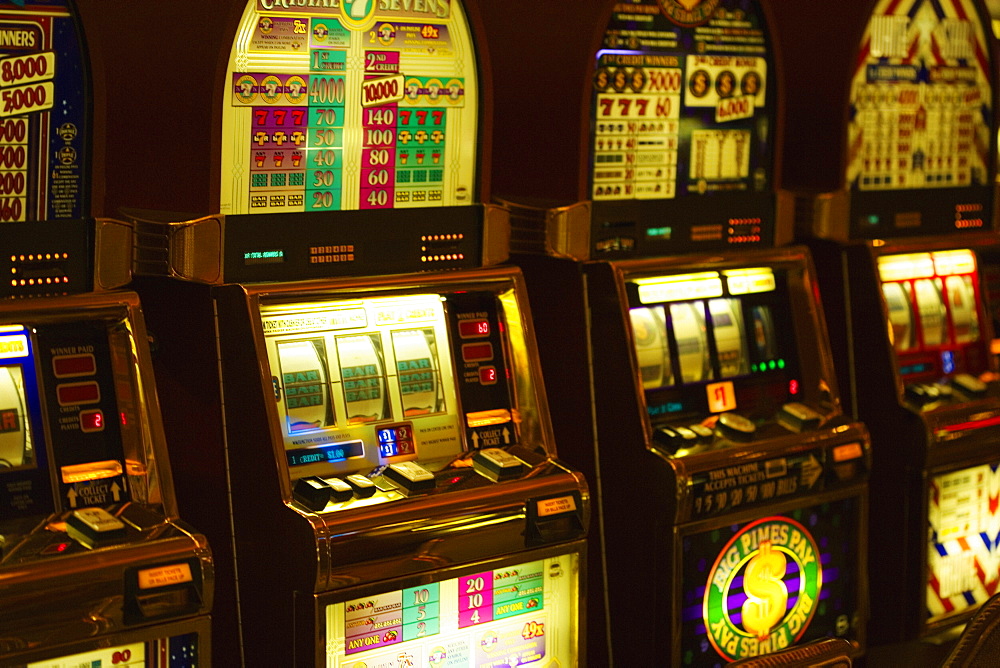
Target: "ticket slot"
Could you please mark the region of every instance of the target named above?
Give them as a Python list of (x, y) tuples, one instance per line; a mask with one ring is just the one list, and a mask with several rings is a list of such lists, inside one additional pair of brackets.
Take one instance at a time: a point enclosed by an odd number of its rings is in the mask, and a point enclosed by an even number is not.
[(568, 494), (529, 499), (526, 505), (527, 513), (525, 539), (526, 546), (534, 547), (573, 539), (584, 532), (583, 502), (579, 492), (572, 492)]
[(124, 574), (125, 597), (124, 606), (124, 617), (126, 624), (135, 625), (193, 613), (203, 605), (203, 583), (200, 565), (196, 559), (182, 559), (175, 561), (140, 565), (127, 568)]

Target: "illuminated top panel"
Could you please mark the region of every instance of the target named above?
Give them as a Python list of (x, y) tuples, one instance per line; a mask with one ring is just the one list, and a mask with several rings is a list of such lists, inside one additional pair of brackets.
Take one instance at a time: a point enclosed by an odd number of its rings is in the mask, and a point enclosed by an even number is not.
[(63, 218), (80, 218), (89, 214), (90, 164), (90, 121), (89, 70), (76, 14), (67, 0), (37, 0), (27, 5), (23, 2), (5, 3), (0, 10), (0, 222), (49, 220)]
[(995, 149), (991, 46), (977, 3), (972, 0), (879, 0), (866, 27), (853, 70), (848, 111), (846, 187), (850, 194), (849, 234), (852, 239), (871, 239), (937, 235), (975, 231), (991, 227)]
[(231, 214), (434, 207), (470, 204), (475, 200), (479, 93), (475, 55), (466, 18), (458, 0), (400, 3), (353, 0), (309, 4), (284, 0), (251, 0), (246, 8), (231, 51), (223, 103), (221, 212)]
[(991, 68), (987, 38), (973, 0), (919, 1), (880, 0), (867, 26), (852, 79), (849, 136), (848, 182), (851, 188), (861, 191), (956, 187), (986, 184), (989, 176), (990, 119), (992, 103)]
[(687, 2), (647, 0), (616, 6), (596, 57), (592, 104), (591, 196), (594, 201), (668, 199), (722, 192), (762, 192), (770, 188), (771, 154), (771, 129), (774, 111), (767, 91), (771, 72), (768, 37), (763, 16), (755, 3), (734, 0)]

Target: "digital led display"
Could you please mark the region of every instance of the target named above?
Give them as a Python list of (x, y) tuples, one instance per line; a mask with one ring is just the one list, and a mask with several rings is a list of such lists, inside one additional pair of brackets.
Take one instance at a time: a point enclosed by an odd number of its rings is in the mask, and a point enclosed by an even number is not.
[(488, 320), (478, 319), (476, 320), (464, 320), (459, 323), (459, 330), (461, 338), (468, 338), (485, 337), (491, 333)]
[(775, 408), (792, 398), (791, 388), (798, 386), (796, 349), (785, 276), (770, 269), (749, 269), (721, 273), (711, 272), (633, 279), (629, 281), (629, 314), (636, 357), (649, 412), (654, 419), (684, 413), (706, 415), (756, 405), (758, 409)]
[(888, 314), (892, 345), (895, 351), (900, 374), (909, 382), (920, 380), (935, 380), (954, 373), (982, 374), (987, 368), (986, 342), (982, 340), (980, 283), (975, 254), (969, 249), (881, 256), (878, 260), (883, 296)]
[(687, 535), (683, 539), (681, 621), (681, 656), (685, 666), (713, 666), (777, 650), (825, 636), (853, 637), (862, 622), (858, 572), (861, 500), (855, 496)]
[(579, 556), (575, 553), (480, 571), (442, 580), (432, 579), (413, 586), (379, 592), (326, 606), (327, 668), (386, 665), (439, 666), (473, 666), (489, 668), (529, 665), (574, 665), (578, 657)]

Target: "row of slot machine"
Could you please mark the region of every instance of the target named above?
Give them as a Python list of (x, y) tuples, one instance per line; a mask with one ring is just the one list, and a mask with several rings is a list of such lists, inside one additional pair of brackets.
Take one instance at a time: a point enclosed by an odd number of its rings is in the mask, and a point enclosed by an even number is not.
[(976, 0), (848, 0), (835, 13), (814, 3), (746, 0), (638, 0), (585, 4), (440, 0), (235, 0), (198, 5), (86, 0), (0, 2), (0, 375), (0, 666), (326, 665), (332, 667), (721, 666), (827, 636), (844, 638), (869, 665), (910, 652), (929, 659), (1000, 586), (1000, 238), (994, 232), (997, 58), (986, 7)]

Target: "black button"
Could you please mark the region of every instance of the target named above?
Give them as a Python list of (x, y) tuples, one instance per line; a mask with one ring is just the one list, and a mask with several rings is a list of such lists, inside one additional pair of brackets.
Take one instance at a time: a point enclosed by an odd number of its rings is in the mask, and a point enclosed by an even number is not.
[(352, 488), (354, 495), (358, 498), (368, 498), (374, 495), (377, 490), (377, 488), (371, 480), (360, 474), (353, 474), (346, 477), (345, 480)]
[(353, 488), (346, 481), (336, 478), (332, 478), (327, 481), (329, 483), (331, 490), (331, 496), (334, 502), (344, 502), (350, 500), (354, 495)]
[(316, 476), (309, 476), (297, 479), (293, 488), (293, 495), (294, 499), (308, 509), (317, 512), (323, 510), (326, 506), (330, 499), (333, 491), (328, 483), (324, 480)]
[(756, 431), (756, 427), (754, 423), (748, 419), (736, 413), (725, 413), (720, 415), (716, 425), (716, 429), (720, 435), (731, 440), (745, 442), (752, 440)]
[(392, 464), (385, 470), (384, 475), (399, 487), (401, 492), (406, 495), (427, 491), (434, 488), (436, 484), (436, 480), (433, 474), (415, 462), (401, 462), (403, 463)]

